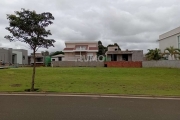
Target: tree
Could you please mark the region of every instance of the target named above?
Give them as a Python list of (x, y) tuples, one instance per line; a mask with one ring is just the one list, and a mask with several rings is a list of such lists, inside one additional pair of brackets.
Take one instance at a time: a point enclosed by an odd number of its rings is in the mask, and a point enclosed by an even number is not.
[(103, 45), (101, 41), (98, 41), (98, 51), (97, 56), (101, 55), (105, 55), (106, 49)]
[(100, 41), (98, 41), (98, 46), (101, 46), (102, 44), (102, 42)]
[(122, 50), (121, 49), (117, 43), (114, 43), (114, 46), (118, 46), (118, 50)]
[(180, 61), (180, 49), (176, 50), (178, 51), (178, 56), (177, 57)]
[(148, 61), (149, 60), (159, 60), (163, 57), (162, 56), (160, 49), (155, 48), (157, 49), (152, 50), (154, 49), (148, 49), (148, 53), (145, 55)]
[(164, 50), (164, 55), (170, 55), (171, 56), (171, 60), (177, 59), (178, 58), (177, 54), (178, 56), (180, 54), (179, 49), (175, 48), (172, 46), (168, 47)]
[(54, 18), (52, 14), (48, 12), (41, 13), (39, 14), (34, 11), (24, 10), (26, 9), (21, 9), (21, 11), (15, 11), (15, 14), (7, 14), (7, 18), (9, 21), (9, 27), (6, 27), (7, 30), (12, 34), (11, 36), (9, 35), (5, 36), (5, 38), (11, 41), (17, 41), (24, 42), (29, 45), (30, 49), (34, 50), (33, 51), (33, 57), (34, 61), (32, 77), (31, 87), (30, 91), (34, 91), (34, 83), (35, 85), (34, 79), (35, 81), (36, 63), (35, 54), (38, 49), (41, 48), (47, 48), (47, 49), (52, 46), (54, 47), (53, 43), (56, 41), (53, 39), (48, 39), (47, 37), (52, 34), (51, 33), (50, 30), (48, 30), (44, 29), (53, 23), (52, 20), (54, 20)]
[(64, 54), (64, 52), (60, 51), (55, 51), (57, 52), (53, 52), (49, 55), (52, 56), (54, 56), (60, 54)]
[(45, 50), (47, 51), (43, 51), (41, 52), (42, 56), (49, 56), (49, 51)]

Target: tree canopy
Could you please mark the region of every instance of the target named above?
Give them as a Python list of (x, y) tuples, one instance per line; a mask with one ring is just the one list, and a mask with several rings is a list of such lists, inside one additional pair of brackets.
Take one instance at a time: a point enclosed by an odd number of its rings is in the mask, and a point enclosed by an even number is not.
[(180, 54), (180, 50), (177, 48), (175, 48), (172, 46), (168, 47), (164, 50), (164, 55), (170, 55), (171, 56), (171, 60), (177, 59), (178, 58)]
[(156, 48), (157, 49), (148, 49), (148, 53), (145, 55), (148, 61), (149, 60), (159, 60), (163, 57), (162, 56), (160, 49)]
[(7, 14), (7, 18), (9, 21), (9, 27), (6, 27), (7, 30), (12, 34), (11, 36), (9, 35), (5, 36), (5, 38), (11, 41), (19, 41), (24, 42), (30, 46), (30, 49), (37, 51), (37, 49), (42, 47), (44, 48), (48, 48), (55, 45), (52, 44), (56, 41), (53, 39), (47, 39), (48, 35), (52, 35), (51, 34), (50, 30), (46, 30), (45, 28), (49, 26), (49, 25), (53, 23), (52, 20), (54, 20), (54, 18), (51, 13), (47, 12), (42, 13), (38, 14), (34, 11), (30, 11), (28, 10), (22, 9), (22, 11), (15, 11), (15, 15), (13, 14)]

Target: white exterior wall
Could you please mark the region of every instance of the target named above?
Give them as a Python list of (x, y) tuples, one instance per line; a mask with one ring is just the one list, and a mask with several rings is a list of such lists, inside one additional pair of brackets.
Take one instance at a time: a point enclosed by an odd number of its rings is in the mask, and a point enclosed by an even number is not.
[[(64, 53), (64, 59), (63, 57), (62, 61), (76, 61), (80, 58), (80, 54), (78, 53), (79, 54), (71, 53)], [(85, 52), (81, 53), (82, 57), (86, 56), (84, 57), (86, 57), (90, 56), (94, 58), (98, 57), (97, 56), (96, 52)], [(54, 59), (53, 57), (52, 59)]]
[[(180, 40), (178, 40), (178, 37), (180, 37), (180, 27), (179, 27), (177, 28), (176, 28), (159, 36), (159, 50), (160, 48), (161, 52), (164, 52), (164, 48), (165, 49), (168, 47), (173, 46), (175, 48), (179, 48), (180, 50)], [(171, 56), (168, 56), (168, 60), (174, 60), (174, 56), (173, 55), (171, 59)]]
[(98, 47), (98, 44), (94, 43), (88, 43), (88, 46), (91, 47)]
[[(52, 59), (55, 59), (55, 61), (59, 61), (59, 58), (58, 57), (56, 58), (51, 58), (51, 60), (52, 62)], [(65, 61), (64, 57), (61, 57), (62, 61)]]
[(14, 49), (11, 51), (15, 51), (22, 52), (22, 56), (24, 56), (24, 60), (22, 57), (22, 64), (28, 64), (28, 51), (23, 49)]
[(22, 52), (16, 51), (12, 51), (12, 53), (16, 54), (16, 56), (17, 60), (16, 60), (18, 64), (23, 64), (22, 61)]
[(179, 34), (180, 34), (180, 27), (179, 27), (177, 28), (176, 28), (163, 34), (159, 36), (159, 40), (172, 36)]
[(118, 51), (118, 46), (109, 46), (108, 49), (108, 51), (115, 51), (116, 48)]
[(75, 46), (75, 44), (71, 43), (66, 43), (66, 47), (69, 48), (74, 48)]
[(87, 55), (94, 56), (98, 55), (97, 54), (96, 52), (87, 52)]
[(159, 41), (159, 50), (160, 48), (161, 52), (164, 52), (164, 49), (168, 48), (166, 47), (175, 46), (173, 47), (178, 48), (178, 36), (180, 36), (180, 34), (176, 35), (175, 35), (164, 39)]
[(64, 53), (64, 57), (63, 61), (75, 61), (76, 60), (75, 57), (75, 52), (68, 52), (70, 53), (66, 52), (68, 53)]
[(65, 61), (65, 58), (63, 56), (62, 61)]

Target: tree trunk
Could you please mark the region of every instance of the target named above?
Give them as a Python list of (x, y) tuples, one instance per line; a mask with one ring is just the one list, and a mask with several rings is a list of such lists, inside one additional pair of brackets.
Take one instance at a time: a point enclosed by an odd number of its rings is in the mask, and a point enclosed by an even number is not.
[(33, 67), (32, 80), (31, 87), (31, 91), (34, 91), (34, 84), (35, 76), (36, 64), (35, 54), (35, 50), (33, 50), (33, 56), (34, 62)]

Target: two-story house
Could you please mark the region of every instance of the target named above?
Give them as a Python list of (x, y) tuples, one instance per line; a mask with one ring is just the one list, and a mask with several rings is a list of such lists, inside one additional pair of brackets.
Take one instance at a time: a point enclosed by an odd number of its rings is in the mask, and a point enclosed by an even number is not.
[(92, 60), (92, 61), (97, 57), (98, 47), (98, 42), (94, 41), (92, 42), (88, 41), (90, 42), (86, 41), (88, 42), (84, 41), (82, 42), (80, 41), (67, 41), (66, 43), (65, 41), (65, 46), (66, 46), (63, 51), (64, 53), (64, 57), (63, 61), (75, 61), (88, 60)]

